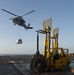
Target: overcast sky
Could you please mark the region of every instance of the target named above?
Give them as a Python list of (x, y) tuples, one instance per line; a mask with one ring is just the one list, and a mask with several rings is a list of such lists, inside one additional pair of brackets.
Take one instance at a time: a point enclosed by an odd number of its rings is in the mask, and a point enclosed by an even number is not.
[[(41, 29), (42, 29), (42, 25), (44, 20), (46, 20), (50, 18), (52, 18), (52, 31), (55, 28), (59, 27), (59, 46), (62, 47), (67, 48), (71, 51), (69, 52), (74, 52), (74, 0), (0, 0), (0, 9), (3, 8), (15, 14), (19, 15), (23, 15), (29, 12), (30, 11), (34, 10), (36, 11), (28, 15), (23, 17), (25, 20), (27, 25), (28, 23), (32, 24), (30, 25), (33, 26), (33, 30), (27, 30), (27, 32), (24, 28), (17, 25), (14, 26), (13, 22), (11, 21), (13, 20), (9, 20), (9, 18), (13, 18), (16, 17), (8, 13), (1, 10), (0, 11), (0, 54), (33, 54), (35, 53), (37, 49), (36, 48), (36, 30)], [(41, 53), (43, 53), (44, 49), (44, 35), (41, 35), (40, 33), (40, 48), (39, 48)], [(20, 38), (23, 40), (23, 44), (20, 45), (16, 44), (16, 40), (19, 38)], [(32, 19), (34, 20), (29, 20)], [(20, 34), (20, 37), (19, 36)]]

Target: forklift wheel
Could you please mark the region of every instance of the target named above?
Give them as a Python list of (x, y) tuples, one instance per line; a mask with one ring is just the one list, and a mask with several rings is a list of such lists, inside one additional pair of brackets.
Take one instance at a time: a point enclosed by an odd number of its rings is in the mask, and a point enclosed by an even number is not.
[(64, 70), (65, 68), (64, 64), (63, 66), (62, 64), (61, 70)]
[(55, 71), (55, 69), (54, 65), (52, 65), (51, 64), (50, 69), (51, 72)]
[(71, 65), (69, 64), (71, 63), (67, 62), (67, 66)]

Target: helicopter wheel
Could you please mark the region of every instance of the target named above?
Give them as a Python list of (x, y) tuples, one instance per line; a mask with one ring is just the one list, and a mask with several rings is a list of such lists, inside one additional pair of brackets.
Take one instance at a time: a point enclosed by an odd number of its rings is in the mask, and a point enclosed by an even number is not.
[(16, 25), (15, 23), (14, 25)]

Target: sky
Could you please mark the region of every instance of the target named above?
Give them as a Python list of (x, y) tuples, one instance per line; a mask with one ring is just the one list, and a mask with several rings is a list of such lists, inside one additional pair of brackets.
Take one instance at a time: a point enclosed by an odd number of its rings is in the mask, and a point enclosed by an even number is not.
[[(36, 34), (37, 36), (36, 30), (41, 29), (42, 29), (43, 21), (48, 20), (46, 19), (52, 18), (52, 31), (53, 29), (58, 27), (59, 29), (59, 47), (68, 48), (70, 53), (74, 52), (74, 32), (73, 34), (74, 30), (74, 0), (0, 0), (0, 9), (2, 8), (7, 10), (15, 14), (19, 15), (23, 15), (33, 10), (34, 10), (36, 11), (32, 13), (23, 17), (26, 22), (26, 24), (30, 23), (33, 28), (32, 30), (27, 30), (27, 32), (24, 28), (17, 25), (14, 26), (13, 22), (11, 22), (13, 21), (8, 19), (10, 18), (14, 18), (15, 16), (1, 10), (0, 11), (0, 54), (35, 54), (37, 49), (36, 44)], [(42, 54), (44, 50), (44, 38), (45, 36), (41, 34), (40, 33), (39, 49)], [(19, 39), (20, 37), (23, 41), (23, 43), (21, 44), (16, 44), (16, 40)]]

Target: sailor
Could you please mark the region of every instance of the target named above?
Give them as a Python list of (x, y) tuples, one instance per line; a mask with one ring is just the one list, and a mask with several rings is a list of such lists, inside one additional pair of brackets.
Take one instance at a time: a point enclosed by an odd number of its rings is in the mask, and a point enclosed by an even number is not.
[(54, 53), (53, 59), (55, 60), (59, 59), (59, 52), (56, 50)]

